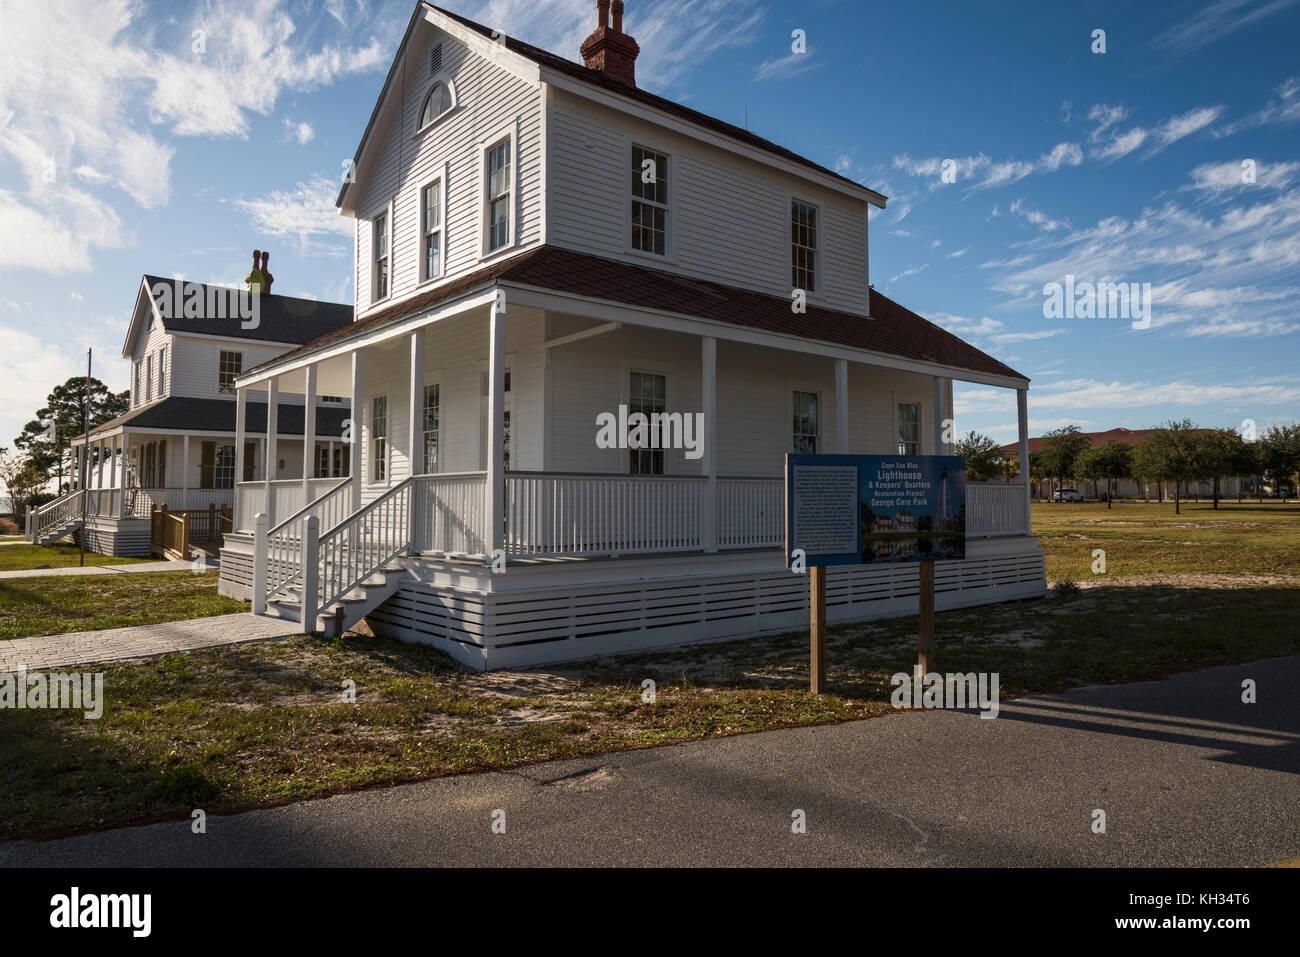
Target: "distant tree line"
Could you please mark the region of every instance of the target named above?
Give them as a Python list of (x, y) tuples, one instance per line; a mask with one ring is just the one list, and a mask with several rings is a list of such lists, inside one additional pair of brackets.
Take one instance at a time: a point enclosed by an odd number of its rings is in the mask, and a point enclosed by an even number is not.
[(28, 507), (44, 503), (71, 489), (76, 479), (71, 440), (82, 434), (85, 422), (92, 429), (127, 412), (129, 408), (129, 391), (114, 394), (100, 379), (78, 376), (54, 387), (45, 402), (14, 440), (14, 450), (0, 449), (0, 484), (10, 500), (10, 507), (15, 517), (21, 519)]
[[(1030, 454), (1030, 482), (1047, 482), (1048, 497), (1068, 479), (1105, 483), (1108, 508), (1118, 481), (1128, 479), (1146, 485), (1156, 484), (1162, 501), (1164, 484), (1172, 485), (1176, 513), (1180, 511), (1183, 494), (1192, 482), (1210, 482), (1214, 506), (1218, 508), (1223, 479), (1233, 476), (1252, 476), (1256, 496), (1261, 497), (1266, 479), (1286, 501), (1292, 487), (1300, 483), (1300, 424), (1274, 425), (1250, 441), (1233, 429), (1199, 428), (1188, 419), (1169, 422), (1153, 430), (1133, 448), (1113, 440), (1094, 448), (1078, 426), (1070, 425), (1045, 433), (1041, 449)], [(1005, 455), (991, 437), (972, 432), (956, 443), (955, 452), (967, 458), (967, 478), (977, 481), (1008, 480), (1019, 475), (1018, 457)], [(1244, 493), (1238, 484), (1238, 499)]]

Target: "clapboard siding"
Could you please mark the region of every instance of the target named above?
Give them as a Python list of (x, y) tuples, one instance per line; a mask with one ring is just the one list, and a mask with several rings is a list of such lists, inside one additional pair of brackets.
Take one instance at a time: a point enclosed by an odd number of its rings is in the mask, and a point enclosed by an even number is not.
[[(548, 106), (549, 167), (547, 188), (550, 242), (590, 253), (640, 263), (658, 263), (667, 270), (783, 296), (790, 296), (790, 199), (817, 204), (821, 213), (821, 287), (810, 298), (829, 307), (866, 314), (868, 300), (866, 204), (755, 162), (557, 90)], [(670, 250), (667, 259), (629, 252), (631, 148), (634, 143), (669, 155)]]
[[(488, 323), (486, 312), (456, 317), (425, 327), (425, 382), (416, 384), (421, 393), (425, 384), (437, 381), (440, 387), (440, 472), (474, 471), (480, 469), (483, 416), (482, 376), (487, 368)], [(410, 374), (409, 338), (403, 337), (384, 348), (370, 348), (366, 353), (363, 380), (364, 404), (361, 417), (363, 499), (369, 501), (413, 473), (408, 453)], [(512, 451), (511, 469), (542, 469), (544, 359), (540, 347), (545, 327), (540, 313), (518, 307), (510, 311), (507, 326), (507, 355), (511, 371), (512, 391), (510, 396)], [(390, 449), (388, 481), (378, 484), (372, 481), (373, 465), (371, 452), (373, 399), (381, 394), (387, 397), (388, 431)], [(417, 472), (423, 463), (415, 462)]]
[[(631, 370), (661, 373), (667, 377), (667, 412), (697, 412), (702, 410), (700, 338), (629, 327), (550, 349), (551, 403), (551, 470), (624, 473), (629, 468), (626, 450), (598, 449), (595, 443), (597, 413), (614, 412), (627, 400)], [(796, 388), (820, 393), (822, 451), (832, 451), (835, 435), (834, 366), (832, 360), (723, 341), (717, 347), (717, 423), (718, 475), (775, 477), (784, 473), (783, 456), (792, 450), (792, 393)], [(849, 364), (849, 451), (856, 453), (890, 453), (896, 449), (896, 408), (899, 401), (920, 403), (922, 451), (933, 452), (933, 389), (930, 376)], [(670, 450), (665, 457), (665, 474), (700, 474), (700, 460), (687, 459), (683, 450)], [(552, 317), (550, 338), (570, 334), (583, 326), (575, 320)]]
[[(399, 98), (400, 108), (381, 134), (382, 146), (363, 173), (358, 207), (356, 285), (359, 318), (376, 304), (372, 295), (372, 220), (377, 214), (392, 208), (391, 289), (385, 305), (415, 291), (420, 284), (420, 190), (446, 171), (445, 197), (444, 280), (477, 268), (481, 265), (484, 214), (482, 202), (483, 148), (518, 128), (511, 162), (516, 166), (514, 205), (514, 247), (523, 248), (541, 241), (542, 118), (540, 90), (442, 33), (422, 27), (408, 50), (391, 95)], [(416, 135), (421, 109), (432, 80), (428, 72), (428, 48), (438, 40), (444, 44), (442, 76), (450, 77), (456, 100), (455, 108), (424, 134)]]

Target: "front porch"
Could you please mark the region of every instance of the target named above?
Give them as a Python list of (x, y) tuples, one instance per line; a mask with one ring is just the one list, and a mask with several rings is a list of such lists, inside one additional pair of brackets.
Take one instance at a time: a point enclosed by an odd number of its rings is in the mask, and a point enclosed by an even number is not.
[[(252, 601), (254, 611), (293, 618), (306, 631), (338, 632), (359, 622), (407, 640), (432, 641), (477, 668), (572, 657), (619, 648), (729, 636), (739, 629), (789, 628), (792, 602), (804, 608), (807, 582), (784, 569), (784, 455), (796, 447), (815, 451), (946, 453), (951, 429), (951, 377), (1017, 388), (1024, 443), (1026, 415), (1024, 384), (985, 374), (859, 355), (815, 345), (801, 350), (790, 336), (722, 338), (726, 328), (661, 328), (651, 313), (540, 302), (531, 294), (498, 288), (317, 349), (308, 347), (239, 378), (237, 451), (248, 390), (265, 389), (272, 424), (281, 394), (292, 394), (311, 408), (318, 391), (351, 396), (354, 417), (343, 430), (354, 466), (346, 477), (237, 483), (234, 523), (222, 553), (222, 591)], [(1041, 552), (1030, 534), (1026, 485), (967, 483), (968, 560), (940, 565), (941, 600), (967, 604), (1040, 594), (1045, 590)], [(596, 440), (598, 416), (628, 405), (666, 414), (700, 416), (699, 448), (614, 449)], [(898, 613), (916, 579), (913, 566), (864, 567), (831, 574), (842, 586), (841, 613), (861, 616)], [(689, 593), (694, 611), (653, 611)], [(779, 594), (780, 616), (759, 610)]]

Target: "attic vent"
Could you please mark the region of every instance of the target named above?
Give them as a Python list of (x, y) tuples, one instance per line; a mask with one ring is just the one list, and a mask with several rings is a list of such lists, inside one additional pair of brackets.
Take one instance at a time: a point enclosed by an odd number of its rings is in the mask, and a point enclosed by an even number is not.
[(430, 52), (429, 71), (431, 76), (435, 76), (441, 72), (443, 59), (443, 44), (440, 42), (432, 47)]

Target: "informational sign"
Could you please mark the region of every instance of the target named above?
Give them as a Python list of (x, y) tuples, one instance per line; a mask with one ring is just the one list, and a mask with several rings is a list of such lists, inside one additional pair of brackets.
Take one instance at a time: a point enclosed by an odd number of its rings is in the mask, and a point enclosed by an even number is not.
[(796, 454), (786, 456), (786, 549), (788, 566), (800, 559), (805, 567), (908, 561), (958, 560), (965, 558), (965, 461), (963, 456)]

